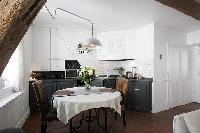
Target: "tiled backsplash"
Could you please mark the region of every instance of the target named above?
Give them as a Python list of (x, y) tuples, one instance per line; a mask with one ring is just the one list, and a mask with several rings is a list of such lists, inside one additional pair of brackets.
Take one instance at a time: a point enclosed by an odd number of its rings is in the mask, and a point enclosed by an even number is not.
[(81, 62), (79, 63), (83, 66), (89, 66), (93, 67), (97, 69), (97, 75), (115, 75), (119, 74), (117, 72), (113, 70), (114, 68), (119, 67), (121, 66), (120, 62), (110, 61), (91, 61), (89, 62)]
[(152, 78), (153, 76), (153, 61), (138, 61), (135, 60), (131, 61), (120, 61), (122, 62), (118, 61), (94, 61), (81, 63), (82, 67), (83, 66), (87, 65), (93, 67), (97, 69), (97, 75), (118, 75), (118, 72), (114, 70), (113, 69), (117, 67), (119, 67), (121, 66), (125, 68), (125, 71), (132, 71), (133, 66), (134, 67), (137, 67), (138, 73), (145, 77), (147, 77)]
[(137, 67), (137, 72), (143, 76), (144, 77), (152, 78), (153, 76), (153, 61), (147, 61), (143, 60), (142, 62), (142, 60), (138, 61), (136, 60), (131, 61), (121, 62), (121, 66), (125, 68), (126, 71), (132, 71), (132, 68), (134, 71), (133, 67)]

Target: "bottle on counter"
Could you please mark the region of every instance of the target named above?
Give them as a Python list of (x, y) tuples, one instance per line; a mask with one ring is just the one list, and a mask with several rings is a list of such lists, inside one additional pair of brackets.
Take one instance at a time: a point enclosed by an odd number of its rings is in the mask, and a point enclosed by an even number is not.
[(134, 78), (138, 79), (138, 71), (137, 67), (133, 67)]

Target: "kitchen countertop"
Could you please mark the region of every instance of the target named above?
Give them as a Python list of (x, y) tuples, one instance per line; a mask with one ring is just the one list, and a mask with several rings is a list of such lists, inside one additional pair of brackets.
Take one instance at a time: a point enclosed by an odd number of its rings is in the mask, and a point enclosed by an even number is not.
[(153, 78), (143, 78), (141, 79), (129, 78), (129, 81), (133, 81), (138, 82), (136, 81), (144, 82), (148, 81), (153, 82)]
[[(67, 80), (73, 79), (76, 80), (81, 80), (81, 77), (66, 77), (68, 78), (60, 79), (38, 79), (41, 80), (52, 80), (56, 81)], [(138, 79), (132, 78), (128, 78), (129, 81), (136, 81), (134, 82), (139, 81), (149, 81), (153, 82), (153, 78), (146, 78)], [(102, 79), (100, 80), (111, 79), (116, 79), (116, 77), (96, 77), (96, 79)], [(29, 81), (33, 81), (35, 80), (31, 80)]]

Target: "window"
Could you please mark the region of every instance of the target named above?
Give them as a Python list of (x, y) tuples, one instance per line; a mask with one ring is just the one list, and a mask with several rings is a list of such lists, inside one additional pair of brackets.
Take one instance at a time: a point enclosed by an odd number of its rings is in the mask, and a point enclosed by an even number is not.
[(21, 60), (22, 56), (20, 54), (20, 50), (21, 46), (18, 46), (17, 48), (11, 57), (6, 67), (3, 72), (1, 77), (0, 78), (0, 92), (12, 92), (13, 90), (15, 91), (19, 91), (20, 89), (20, 77), (21, 71), (20, 73), (21, 69)]

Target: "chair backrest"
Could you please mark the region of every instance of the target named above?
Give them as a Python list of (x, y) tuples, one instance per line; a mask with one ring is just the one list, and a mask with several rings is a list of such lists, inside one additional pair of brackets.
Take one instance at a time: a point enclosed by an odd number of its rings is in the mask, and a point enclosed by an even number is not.
[(36, 97), (37, 98), (38, 106), (40, 112), (42, 116), (46, 115), (49, 111), (50, 110), (50, 106), (51, 106), (48, 100), (46, 93), (45, 86), (44, 88), (42, 81), (40, 80), (38, 80), (32, 83)]
[(121, 104), (126, 104), (126, 97), (128, 93), (128, 79), (121, 77), (123, 78), (119, 77), (121, 78), (117, 78), (116, 90), (120, 92), (122, 97), (122, 101)]
[(122, 94), (126, 96), (128, 92), (128, 79), (124, 78), (117, 78), (116, 90), (122, 93), (124, 93)]

